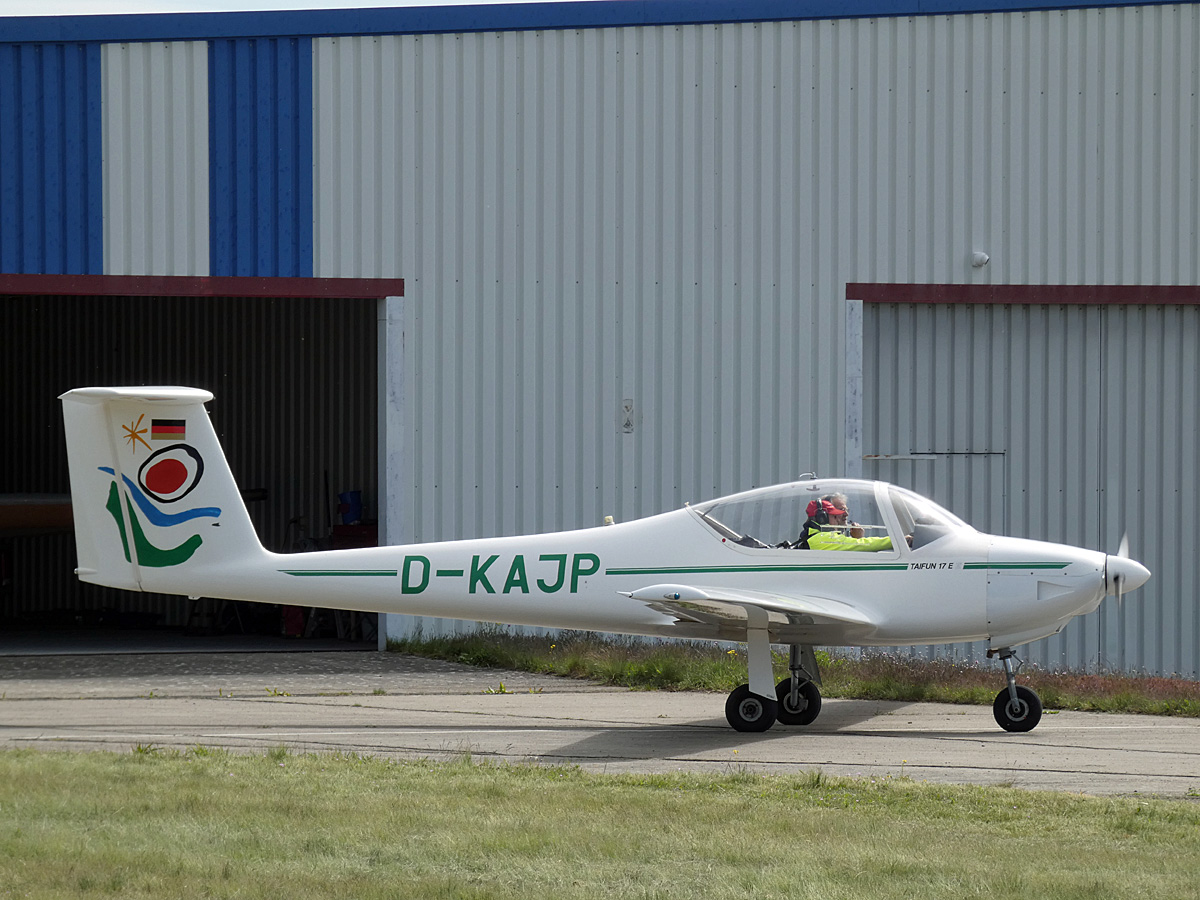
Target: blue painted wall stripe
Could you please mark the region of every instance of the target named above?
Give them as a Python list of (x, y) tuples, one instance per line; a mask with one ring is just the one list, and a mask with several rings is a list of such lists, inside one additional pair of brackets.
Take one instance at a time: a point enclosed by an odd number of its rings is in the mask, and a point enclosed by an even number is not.
[(313, 263), (312, 44), (308, 38), (214, 40), (209, 46), (210, 146), (210, 269), (211, 275), (312, 277)]
[(1168, 5), (1161, 2), (1048, 2), (1044, 0), (640, 0), (568, 0), (564, 2), (507, 3), (320, 10), (256, 11), (45, 17), (15, 17), (3, 20), (6, 41), (131, 41), (296, 35), (311, 36), (580, 28), (842, 18), (909, 16), (1148, 5)]
[(19, 86), (15, 72), (15, 61), (18, 48), (13, 45), (0, 45), (0, 272), (15, 272), (17, 255), (13, 251), (14, 232), (9, 218), (18, 210), (17, 193), (20, 183), (17, 161), (21, 136), (20, 124), (16, 117), (18, 108)]
[(101, 161), (100, 52), (99, 44), (0, 44), (0, 272), (36, 274), (101, 274), (103, 262), (103, 211)]

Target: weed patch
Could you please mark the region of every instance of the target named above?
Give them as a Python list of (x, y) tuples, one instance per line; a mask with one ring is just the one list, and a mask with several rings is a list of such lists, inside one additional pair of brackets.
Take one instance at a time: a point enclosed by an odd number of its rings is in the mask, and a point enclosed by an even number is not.
[[(431, 638), (414, 638), (388, 642), (390, 650), (471, 665), (569, 677), (640, 690), (698, 690), (726, 692), (747, 681), (745, 648), (726, 649), (710, 643), (629, 640), (581, 632), (564, 632), (554, 637), (518, 636), (496, 629), (469, 634)], [(1005, 682), (999, 664), (920, 658), (874, 651), (854, 658), (818, 651), (823, 696), (839, 698), (990, 705)], [(1179, 678), (1045, 671), (1027, 666), (1017, 680), (1039, 692), (1045, 708), (1200, 717), (1200, 683)], [(777, 679), (787, 675), (787, 655), (776, 651), (773, 662)]]

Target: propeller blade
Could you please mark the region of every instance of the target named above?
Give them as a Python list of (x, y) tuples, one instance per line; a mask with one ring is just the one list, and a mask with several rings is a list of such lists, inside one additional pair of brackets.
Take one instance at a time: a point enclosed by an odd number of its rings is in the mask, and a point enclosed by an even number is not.
[[(1114, 579), (1114, 586), (1116, 590), (1115, 598), (1117, 607), (1119, 613), (1122, 608), (1123, 594), (1126, 577), (1119, 573)], [(1126, 559), (1130, 558), (1128, 532), (1125, 532), (1122, 536), (1117, 553), (1118, 558)]]

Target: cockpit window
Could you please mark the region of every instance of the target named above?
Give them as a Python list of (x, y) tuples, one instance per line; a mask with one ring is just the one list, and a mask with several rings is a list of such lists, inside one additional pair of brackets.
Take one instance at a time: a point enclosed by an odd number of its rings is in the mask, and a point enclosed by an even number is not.
[(903, 533), (912, 536), (911, 546), (914, 550), (927, 545), (957, 530), (970, 529), (968, 525), (946, 510), (926, 498), (893, 486), (888, 489), (892, 504)]
[[(785, 485), (720, 499), (694, 508), (706, 524), (727, 541), (751, 548), (860, 550), (878, 552), (892, 549), (892, 543), (875, 499), (874, 485), (869, 483), (827, 483)], [(833, 508), (846, 510), (846, 516), (818, 517), (823, 520), (819, 529), (806, 531), (805, 524), (809, 521), (808, 508), (811, 503), (823, 500)], [(819, 531), (821, 536), (809, 547), (810, 540)]]

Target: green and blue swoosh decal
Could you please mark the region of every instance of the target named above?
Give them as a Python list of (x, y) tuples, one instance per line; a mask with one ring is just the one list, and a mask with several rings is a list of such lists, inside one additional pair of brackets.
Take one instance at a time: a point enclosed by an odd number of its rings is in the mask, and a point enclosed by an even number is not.
[[(133, 504), (127, 497), (126, 504), (132, 537), (139, 565), (158, 568), (176, 566), (190, 559), (203, 542), (199, 534), (194, 534), (175, 547), (161, 548), (153, 544), (146, 535)], [(222, 511), (215, 507), (198, 507), (175, 513), (167, 513), (157, 508), (129, 478), (123, 475), (122, 479), (141, 512), (153, 524), (160, 527), (176, 526), (198, 518), (218, 518)], [(106, 507), (116, 523), (121, 537), (126, 562), (131, 562), (130, 541), (120, 509), (120, 498), (114, 470), (109, 467), (97, 467), (115, 478), (110, 485)]]

